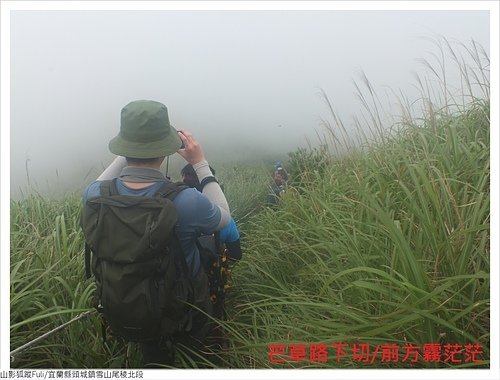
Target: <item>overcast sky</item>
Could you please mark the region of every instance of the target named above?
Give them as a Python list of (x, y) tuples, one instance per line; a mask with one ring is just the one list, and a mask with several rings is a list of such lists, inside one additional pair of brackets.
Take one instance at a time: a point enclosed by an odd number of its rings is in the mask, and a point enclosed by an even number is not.
[(422, 72), (422, 65), (417, 59), (429, 58), (429, 52), (436, 52), (436, 46), (423, 37), (442, 37), (467, 44), (472, 38), (489, 53), (489, 11), (452, 11), (454, 1), (450, 3), (450, 10), (387, 10), (229, 11), (122, 11), (54, 11), (50, 10), (16, 11), (11, 14), (11, 192), (25, 186), (27, 164), (31, 179), (43, 187), (47, 183), (66, 186), (75, 173), (81, 178), (89, 171), (107, 164), (112, 157), (107, 148), (108, 141), (118, 133), (120, 109), (131, 100), (152, 98), (167, 105), (173, 126), (191, 130), (201, 141), (208, 159), (217, 159), (223, 149), (241, 155), (261, 149), (276, 154), (304, 145), (307, 137), (313, 141), (321, 118), (328, 118), (329, 112), (318, 93), (320, 89), (325, 91), (340, 116), (349, 124), (349, 116), (360, 111), (353, 83), (363, 71), (375, 88), (393, 88), (411, 94), (415, 83), (413, 72)]

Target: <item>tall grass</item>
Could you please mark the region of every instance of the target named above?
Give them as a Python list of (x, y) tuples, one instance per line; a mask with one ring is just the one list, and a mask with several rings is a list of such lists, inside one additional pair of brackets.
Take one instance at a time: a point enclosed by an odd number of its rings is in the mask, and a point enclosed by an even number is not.
[[(256, 368), (270, 366), (267, 356), (267, 344), (278, 341), (291, 343), (349, 341), (412, 343), (419, 346), (429, 342), (450, 342), (464, 345), (479, 342), (485, 347), (485, 358), (488, 358), (489, 334), (489, 213), (488, 106), (478, 106), (466, 114), (440, 123), (436, 133), (425, 127), (406, 132), (367, 154), (334, 163), (322, 173), (307, 173), (309, 179), (303, 185), (287, 193), (279, 211), (260, 214), (245, 235), (247, 257), (236, 270), (232, 306), (234, 323), (230, 323), (233, 344), (241, 356), (234, 366), (247, 362), (249, 349)], [(360, 363), (345, 362), (344, 366), (356, 366)]]
[[(369, 87), (368, 96), (363, 98), (373, 125), (370, 145), (338, 149), (349, 138), (338, 117), (333, 117), (337, 130), (330, 124), (320, 147), (294, 152), (291, 156), (292, 185), (282, 201), (280, 210), (260, 213), (245, 232), (247, 258), (234, 270), (235, 285), (231, 299), (231, 320), (226, 327), (232, 342), (229, 359), (233, 367), (338, 367), (357, 368), (374, 364), (355, 361), (351, 354), (338, 363), (334, 358), (326, 363), (291, 360), (279, 365), (271, 363), (268, 354), (269, 345), (275, 343), (288, 345), (345, 342), (351, 345), (365, 343), (373, 345), (392, 343), (402, 346), (409, 343), (421, 347), (427, 343), (468, 345), (479, 344), (483, 347), (482, 364), (462, 362), (453, 366), (489, 366), (489, 271), (489, 127), (489, 99), (470, 96), (468, 104), (453, 102), (448, 89), (442, 88), (445, 104), (439, 107), (423, 96), (424, 116), (414, 119), (407, 118), (390, 130), (379, 123), (381, 119), (375, 92)], [(453, 365), (446, 361), (428, 363), (420, 358), (417, 364), (376, 362), (379, 367), (447, 367)], [(485, 77), (483, 64), (479, 70), (481, 77), (463, 69), (471, 89), (473, 80)], [(479, 87), (487, 93), (488, 83), (480, 83)]]
[(272, 180), (272, 165), (267, 165), (261, 161), (248, 162), (224, 163), (217, 165), (216, 175), (223, 188), (224, 192), (230, 206), (233, 217), (240, 227), (244, 226), (251, 216), (258, 212), (265, 206), (270, 189), (270, 185)]

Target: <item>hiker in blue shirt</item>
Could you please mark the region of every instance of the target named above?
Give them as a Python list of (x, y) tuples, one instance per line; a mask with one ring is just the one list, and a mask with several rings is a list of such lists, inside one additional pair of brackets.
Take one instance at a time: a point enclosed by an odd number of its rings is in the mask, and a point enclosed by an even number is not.
[[(201, 192), (195, 189), (187, 188), (179, 192), (173, 201), (177, 214), (177, 223), (175, 227), (175, 233), (179, 241), (188, 267), (192, 275), (194, 295), (193, 304), (201, 311), (193, 310), (191, 332), (176, 336), (167, 345), (163, 339), (142, 344), (144, 364), (173, 365), (175, 357), (172, 345), (182, 344), (197, 352), (201, 352), (205, 347), (204, 342), (212, 327), (206, 314), (211, 315), (212, 307), (209, 296), (207, 275), (201, 264), (200, 253), (196, 242), (200, 234), (210, 234), (226, 227), (232, 219), (227, 201), (219, 185), (211, 172), (201, 146), (191, 133), (186, 130), (177, 131), (170, 123), (166, 106), (158, 102), (146, 100), (140, 100), (129, 103), (122, 109), (120, 131), (109, 143), (109, 150), (117, 156), (98, 178), (83, 191), (83, 203), (100, 195), (101, 181), (116, 178), (117, 193), (124, 195), (153, 197), (163, 184), (168, 180), (159, 168), (165, 157), (176, 153), (183, 157), (192, 166), (201, 185)], [(111, 239), (119, 239), (110, 235)]]
[(288, 173), (283, 167), (282, 161), (276, 161), (274, 165), (273, 181), (272, 190), (268, 197), (268, 205), (271, 207), (277, 207), (280, 197), (286, 192), (288, 177)]
[[(221, 246), (225, 245), (230, 259), (235, 260), (239, 260), (242, 256), (239, 231), (234, 220), (231, 218), (227, 226), (218, 231), (216, 235), (217, 243)], [(200, 183), (191, 164), (186, 164), (181, 171), (182, 181), (188, 186), (196, 189), (201, 192)], [(210, 166), (211, 173), (215, 176), (215, 170)]]
[[(225, 295), (227, 287), (230, 287), (231, 270), (229, 265), (242, 258), (239, 231), (234, 220), (232, 217), (227, 226), (209, 235), (203, 235), (198, 238), (203, 265), (208, 275), (210, 290), (210, 298), (213, 305), (214, 317), (220, 319), (224, 319), (226, 315), (225, 310)], [(181, 169), (182, 182), (191, 187), (201, 191), (201, 185), (191, 164), (187, 164)], [(220, 347), (224, 346), (224, 334), (222, 329), (218, 326), (213, 330), (212, 339), (214, 346), (218, 345)], [(215, 170), (211, 167), (209, 167), (213, 175), (215, 176)]]

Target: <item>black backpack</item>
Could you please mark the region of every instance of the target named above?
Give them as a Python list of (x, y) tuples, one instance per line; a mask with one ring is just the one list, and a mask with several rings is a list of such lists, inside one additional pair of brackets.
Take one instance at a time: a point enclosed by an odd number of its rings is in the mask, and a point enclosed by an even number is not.
[(81, 224), (86, 242), (85, 263), (88, 277), (90, 273), (90, 266), (96, 282), (95, 306), (101, 312), (112, 333), (129, 341), (140, 342), (151, 341), (189, 331), (191, 327), (192, 279), (174, 229), (177, 219), (177, 213), (172, 201), (177, 194), (187, 187), (177, 183), (166, 182), (153, 197), (122, 195), (118, 194), (116, 179), (102, 182), (100, 196), (87, 200), (83, 207), (81, 215)]

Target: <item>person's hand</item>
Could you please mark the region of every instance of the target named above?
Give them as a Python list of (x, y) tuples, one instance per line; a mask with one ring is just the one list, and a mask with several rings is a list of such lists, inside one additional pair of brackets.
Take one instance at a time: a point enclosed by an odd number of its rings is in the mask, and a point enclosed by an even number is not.
[(177, 132), (184, 145), (184, 148), (178, 150), (177, 153), (181, 155), (189, 164), (193, 165), (206, 159), (205, 158), (201, 146), (191, 133), (183, 129)]

